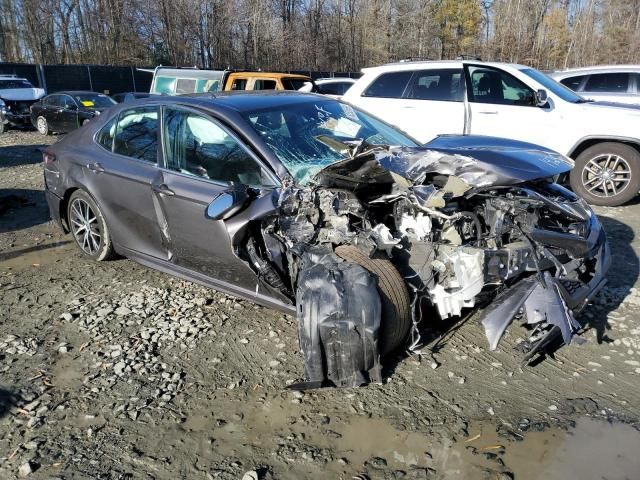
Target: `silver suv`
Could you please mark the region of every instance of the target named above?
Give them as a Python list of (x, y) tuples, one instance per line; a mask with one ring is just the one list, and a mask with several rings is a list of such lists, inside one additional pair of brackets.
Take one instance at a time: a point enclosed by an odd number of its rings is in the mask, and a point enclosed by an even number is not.
[(625, 103), (640, 104), (640, 65), (619, 65), (615, 66), (603, 66), (569, 69), (549, 74), (554, 79), (583, 96), (598, 101), (605, 101)]

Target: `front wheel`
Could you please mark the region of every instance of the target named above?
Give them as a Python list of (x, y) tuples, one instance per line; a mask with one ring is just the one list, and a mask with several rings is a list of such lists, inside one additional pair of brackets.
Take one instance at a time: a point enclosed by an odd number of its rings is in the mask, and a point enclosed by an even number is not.
[(349, 245), (341, 245), (334, 250), (337, 256), (361, 266), (376, 276), (378, 281), (378, 289), (380, 294), (382, 315), (379, 336), (380, 353), (384, 356), (399, 348), (406, 339), (412, 324), (411, 301), (405, 281), (389, 259), (381, 255), (370, 258), (356, 247)]
[(640, 189), (640, 153), (632, 147), (623, 143), (606, 142), (595, 145), (588, 148), (577, 157), (574, 167), (570, 174), (570, 183), (573, 190), (590, 204), (602, 206), (619, 206), (633, 199), (638, 193)]
[(80, 189), (74, 192), (69, 200), (67, 214), (68, 224), (75, 241), (82, 253), (94, 260), (99, 261), (111, 259), (115, 255), (108, 227), (101, 211), (97, 204), (90, 195)]

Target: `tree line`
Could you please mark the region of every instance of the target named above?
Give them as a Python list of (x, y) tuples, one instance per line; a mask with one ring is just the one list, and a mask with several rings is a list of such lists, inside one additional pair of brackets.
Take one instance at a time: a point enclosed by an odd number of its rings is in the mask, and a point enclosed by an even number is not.
[(0, 62), (77, 63), (126, 65), (174, 65), (207, 68), (260, 68), (266, 70), (289, 70), (293, 69), (347, 71), (406, 58), (451, 59), (461, 55), (477, 56), (487, 60), (517, 62), (543, 69), (552, 69), (608, 63), (640, 63), (640, 0), (0, 0)]

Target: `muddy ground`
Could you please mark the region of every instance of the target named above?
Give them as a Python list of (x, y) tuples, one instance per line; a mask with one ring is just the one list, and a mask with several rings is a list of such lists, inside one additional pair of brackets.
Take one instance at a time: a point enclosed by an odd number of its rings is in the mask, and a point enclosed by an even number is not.
[(44, 197), (39, 148), (58, 139), (31, 132), (11, 131), (0, 138), (0, 478), (69, 479), (354, 478), (478, 478), (497, 479), (638, 478), (640, 474), (640, 333), (638, 275), (640, 204), (597, 210), (609, 234), (614, 260), (607, 287), (581, 318), (586, 344), (566, 347), (534, 367), (522, 367), (515, 347), (521, 327), (513, 325), (497, 351), (489, 352), (482, 328), (473, 315), (449, 329), (437, 330), (421, 356), (400, 354), (385, 363), (384, 384), (357, 389), (292, 392), (286, 386), (303, 378), (294, 318), (167, 276), (124, 259), (93, 264), (50, 222)]

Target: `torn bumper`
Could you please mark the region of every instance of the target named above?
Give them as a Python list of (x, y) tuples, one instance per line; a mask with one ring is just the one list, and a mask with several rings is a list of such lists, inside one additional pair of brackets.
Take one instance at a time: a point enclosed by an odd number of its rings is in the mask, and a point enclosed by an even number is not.
[[(481, 318), (491, 350), (495, 350), (506, 329), (516, 317), (523, 317), (528, 325), (550, 326), (555, 336), (560, 332), (564, 344), (570, 344), (574, 334), (581, 326), (574, 318), (606, 283), (606, 275), (611, 263), (611, 257), (605, 233), (596, 216), (592, 214), (588, 227), (589, 234), (585, 237), (573, 234), (537, 230), (533, 232), (532, 239), (542, 246), (565, 250), (571, 259), (558, 268), (559, 273), (554, 276), (547, 270), (523, 279), (497, 297)], [(584, 265), (589, 264), (589, 271), (578, 274), (575, 269), (580, 260), (585, 260)], [(534, 345), (533, 351), (538, 350)]]

